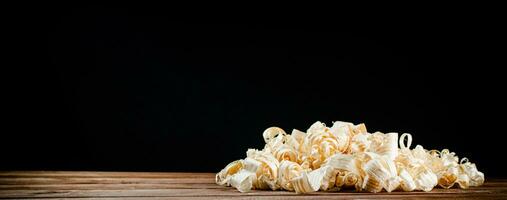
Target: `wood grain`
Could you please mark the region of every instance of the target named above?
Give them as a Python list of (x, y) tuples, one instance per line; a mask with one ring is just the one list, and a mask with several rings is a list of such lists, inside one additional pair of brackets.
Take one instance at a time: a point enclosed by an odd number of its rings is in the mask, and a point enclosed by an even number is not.
[(319, 192), (303, 195), (297, 195), (293, 192), (281, 191), (253, 191), (249, 193), (240, 193), (233, 188), (219, 186), (214, 183), (214, 173), (177, 173), (155, 172), (84, 172), (62, 171), (5, 171), (0, 173), (0, 199), (83, 199), (192, 199), (289, 199), (371, 199), (375, 198), (410, 199), (448, 198), (459, 199), (507, 199), (507, 180), (501, 179), (488, 179), (482, 187), (474, 187), (465, 190), (456, 188), (446, 189), (437, 188), (430, 192), (394, 192), (390, 193), (384, 192), (374, 194), (362, 192), (360, 193), (349, 190), (337, 192)]

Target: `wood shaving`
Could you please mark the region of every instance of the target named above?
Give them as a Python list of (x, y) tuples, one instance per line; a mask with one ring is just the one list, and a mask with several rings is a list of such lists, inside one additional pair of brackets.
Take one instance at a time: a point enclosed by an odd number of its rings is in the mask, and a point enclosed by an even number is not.
[(405, 133), (398, 137), (398, 133), (369, 133), (364, 124), (355, 125), (348, 122), (336, 121), (331, 127), (327, 127), (324, 123), (316, 122), (305, 132), (294, 129), (291, 134), (287, 134), (282, 128), (272, 127), (265, 130), (262, 135), (266, 144), (262, 150), (248, 149), (246, 159), (234, 161), (230, 163), (216, 175), (216, 183), (223, 186), (231, 186), (242, 192), (248, 192), (253, 189), (266, 190), (282, 190), (293, 191), (299, 194), (320, 191), (338, 191), (343, 188), (352, 188), (358, 191), (378, 192), (385, 191), (430, 191), (436, 186), (444, 188), (459, 187), (464, 189), (470, 187), (483, 185), (484, 181), (484, 174), (477, 169), (476, 165), (465, 158), (459, 160), (455, 153), (445, 149), (441, 151), (435, 150), (426, 150), (420, 144), (411, 150), (412, 134)]

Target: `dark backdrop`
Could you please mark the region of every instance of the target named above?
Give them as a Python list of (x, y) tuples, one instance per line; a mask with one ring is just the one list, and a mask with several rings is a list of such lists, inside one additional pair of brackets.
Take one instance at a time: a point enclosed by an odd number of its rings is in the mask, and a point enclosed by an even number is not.
[(387, 19), (376, 16), (367, 19), (287, 16), (275, 19), (241, 18), (234, 15), (224, 17), (177, 15), (163, 9), (86, 7), (63, 9), (49, 6), (26, 15), (13, 15), (14, 25), (8, 57), (14, 60), (14, 72), (8, 73), (7, 98), (8, 119), (0, 141), (1, 168), (5, 170), (39, 169), (56, 170), (169, 171), (218, 171), (230, 161), (245, 157), (246, 148), (263, 148), (262, 130), (271, 126), (278, 126), (289, 132), (294, 128), (305, 130), (317, 119), (328, 124), (336, 120), (365, 123), (370, 131), (413, 133), (415, 143), (431, 149), (448, 148), (473, 161), (488, 176), (506, 176), (499, 166), (503, 149), (503, 125), (494, 114), (500, 112), (500, 96), (506, 91), (500, 85), (502, 72), (488, 68), (501, 54), (491, 49), (496, 45), (495, 31), (474, 16), (458, 15), (406, 20), (403, 16)]

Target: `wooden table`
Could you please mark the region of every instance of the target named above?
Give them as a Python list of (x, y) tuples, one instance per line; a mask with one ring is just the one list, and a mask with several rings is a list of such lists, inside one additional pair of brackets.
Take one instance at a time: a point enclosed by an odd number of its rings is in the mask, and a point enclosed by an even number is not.
[(367, 199), (377, 198), (414, 199), (438, 198), (469, 199), (507, 199), (507, 179), (488, 179), (483, 186), (466, 189), (435, 189), (430, 192), (394, 192), (390, 193), (384, 192), (374, 194), (370, 193), (359, 193), (352, 191), (330, 192), (319, 192), (303, 195), (297, 195), (293, 192), (279, 191), (253, 191), (249, 193), (240, 193), (233, 188), (219, 186), (214, 183), (214, 173), (181, 173), (125, 172), (81, 172), (59, 171), (5, 171), (0, 173), (0, 199), (21, 199), (25, 198), (34, 199), (64, 199), (68, 198), (77, 199), (197, 199), (222, 199), (226, 198), (247, 199), (335, 199), (343, 198), (348, 199), (356, 198)]

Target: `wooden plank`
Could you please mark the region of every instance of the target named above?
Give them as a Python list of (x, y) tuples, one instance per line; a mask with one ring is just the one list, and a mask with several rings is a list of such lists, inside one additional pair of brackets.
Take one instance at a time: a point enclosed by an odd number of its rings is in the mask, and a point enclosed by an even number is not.
[[(254, 191), (250, 193), (240, 193), (231, 188), (220, 188), (208, 189), (198, 188), (176, 189), (172, 188), (170, 189), (142, 189), (100, 190), (40, 190), (35, 190), (27, 189), (21, 190), (17, 189), (0, 191), (0, 197), (7, 198), (51, 198), (99, 197), (194, 197), (205, 196), (216, 197), (221, 196), (225, 197), (240, 196), (283, 196), (287, 197), (292, 196), (300, 196), (292, 192), (278, 191)], [(442, 189), (436, 189), (431, 192), (408, 192), (379, 193), (375, 194), (367, 193), (360, 193), (348, 191), (346, 192), (318, 192), (307, 195), (312, 197), (323, 196), (357, 197), (364, 198), (371, 196), (379, 198), (402, 197), (408, 198), (415, 197), (437, 197), (441, 196), (454, 197), (470, 197), (474, 196), (493, 197), (507, 194), (507, 190), (486, 190), (482, 189), (476, 190), (470, 190), (452, 189), (448, 190)]]
[(47, 185), (43, 184), (31, 185), (23, 185), (19, 184), (11, 185), (0, 185), (0, 190), (63, 190), (77, 190), (75, 189), (84, 190), (95, 190), (99, 189), (106, 190), (118, 190), (122, 189), (126, 190), (137, 189), (181, 189), (204, 188), (210, 189), (217, 188), (223, 188), (225, 187), (212, 183), (183, 183), (161, 184), (148, 184), (142, 183), (144, 184), (51, 184)]
[(215, 173), (202, 173), (180, 172), (123, 172), (106, 172), (84, 171), (0, 171), (0, 178), (6, 177), (69, 177), (73, 177), (77, 178), (82, 177), (82, 178), (89, 177), (113, 178), (117, 177), (120, 178), (124, 177), (141, 178), (214, 178)]
[[(5, 198), (65, 198), (88, 197), (204, 197), (202, 196), (219, 197), (250, 196), (250, 197), (273, 196), (281, 196), (286, 197), (301, 196), (292, 192), (278, 191), (254, 191), (250, 193), (240, 193), (234, 190), (228, 189), (203, 189), (198, 188), (194, 189), (156, 189), (116, 190), (8, 190), (0, 191), (0, 197)], [(323, 196), (334, 197), (338, 196), (342, 197), (359, 198), (386, 198), (401, 197), (405, 198), (422, 197), (439, 197), (443, 196), (452, 197), (495, 197), (500, 194), (492, 191), (476, 191), (472, 192), (450, 191), (438, 191), (436, 192), (409, 192), (411, 193), (403, 192), (381, 193), (372, 194), (368, 193), (344, 192), (340, 193), (322, 192), (318, 192), (306, 195), (304, 196), (315, 197)], [(502, 195), (505, 197), (505, 190)]]
[[(129, 184), (131, 183), (113, 184), (96, 183), (88, 184), (26, 184), (0, 185), (0, 190), (9, 190), (7, 189), (16, 190), (56, 190), (77, 190), (75, 189), (84, 190), (98, 190), (96, 189), (107, 190), (111, 189), (115, 190), (124, 189), (128, 190), (133, 189), (182, 189), (203, 188), (212, 189), (221, 188), (225, 188), (222, 186), (220, 186), (214, 183), (181, 183), (161, 184), (141, 183)], [(466, 190), (461, 191), (482, 190), (486, 190), (499, 189), (499, 187), (506, 187), (504, 183), (497, 183), (488, 182), (484, 186), (478, 187), (472, 187)], [(449, 190), (454, 190), (457, 188), (453, 188)], [(435, 191), (439, 189), (440, 188), (435, 188)], [(445, 191), (447, 189), (442, 189)]]
[[(358, 199), (383, 199), (381, 198), (390, 199), (407, 199), (407, 197), (396, 196), (394, 197), (380, 197), (364, 195), (350, 196), (307, 196), (304, 195), (300, 196), (289, 196), (291, 197), (283, 196), (236, 196), (232, 197), (220, 196), (210, 196), (188, 197), (140, 197), (80, 197), (72, 198), (70, 199), (85, 200), (115, 200), (132, 199), (139, 200), (137, 199), (156, 200), (179, 200), (183, 199), (188, 200), (212, 200), (219, 199), (250, 200), (254, 199), (265, 200), (271, 200), (302, 199), (306, 200), (310, 199), (323, 200)], [(468, 196), (464, 197), (452, 197), (453, 200), (472, 199), (505, 199), (505, 197), (501, 198), (477, 196)], [(411, 200), (428, 199), (450, 199), (450, 197), (446, 196), (435, 197), (421, 196), (415, 197), (410, 197)], [(70, 198), (41, 198), (44, 199), (49, 199), (54, 200), (59, 199), (63, 200), (67, 200)]]
[(132, 178), (128, 177), (108, 178), (100, 178), (94, 177), (86, 178), (60, 177), (48, 178), (44, 177), (42, 178), (38, 177), (28, 178), (23, 177), (21, 178), (17, 178), (11, 177), (5, 178), (1, 177), (0, 180), (0, 185), (8, 185), (19, 184), (24, 185), (28, 184), (31, 185), (43, 184), (47, 185), (48, 184), (139, 184), (143, 183), (154, 184), (162, 184), (185, 183), (214, 183), (214, 179), (208, 178)]
[(21, 199), (25, 198), (34, 199), (40, 198), (49, 199), (63, 199), (67, 198), (80, 199), (179, 199), (221, 199), (226, 198), (253, 199), (284, 199), (289, 198), (294, 199), (309, 198), (313, 199), (360, 198), (369, 199), (373, 198), (416, 199), (440, 198), (466, 199), (471, 198), (478, 199), (482, 198), (491, 199), (507, 199), (507, 181), (503, 179), (488, 179), (485, 185), (464, 190), (455, 188), (449, 189), (443, 189), (437, 188), (430, 192), (383, 192), (375, 194), (365, 192), (361, 193), (349, 190), (337, 192), (319, 192), (303, 195), (298, 195), (293, 192), (281, 191), (254, 191), (247, 193), (241, 193), (233, 188), (219, 186), (214, 183), (214, 173), (176, 173), (154, 172), (103, 172), (33, 171), (26, 172), (20, 171), (0, 172), (0, 199)]

